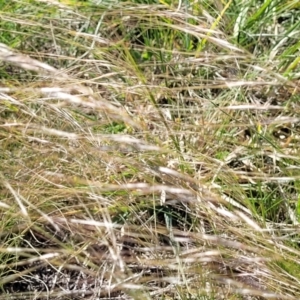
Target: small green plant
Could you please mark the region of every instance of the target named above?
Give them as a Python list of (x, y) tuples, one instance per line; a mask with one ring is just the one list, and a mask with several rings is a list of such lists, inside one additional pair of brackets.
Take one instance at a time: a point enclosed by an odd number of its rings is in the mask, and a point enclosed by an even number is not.
[(112, 122), (111, 124), (104, 126), (103, 130), (105, 134), (106, 133), (111, 134), (116, 134), (124, 132), (126, 129), (126, 125), (123, 123)]

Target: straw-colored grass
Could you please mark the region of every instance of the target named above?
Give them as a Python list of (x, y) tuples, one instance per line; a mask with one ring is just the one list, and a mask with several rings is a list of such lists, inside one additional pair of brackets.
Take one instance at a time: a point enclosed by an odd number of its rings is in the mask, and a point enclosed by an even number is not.
[(1, 254), (0, 299), (263, 299), (298, 299), (300, 292), (299, 210), (299, 90), (298, 86), (299, 10), (298, 1), (160, 1), (21, 1), (0, 2), (0, 75), (0, 162)]

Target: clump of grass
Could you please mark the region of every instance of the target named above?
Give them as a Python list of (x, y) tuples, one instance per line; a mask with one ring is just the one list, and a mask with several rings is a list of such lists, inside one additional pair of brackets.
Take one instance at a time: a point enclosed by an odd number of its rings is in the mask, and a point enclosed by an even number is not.
[(236, 5), (230, 0), (226, 6), (220, 1), (198, 3), (141, 1), (77, 2), (12, 1), (10, 5), (2, 4), (0, 49), (1, 69), (0, 136), (1, 254), (0, 299), (92, 299), (122, 297), (129, 299), (296, 299), (299, 292), (299, 243), (297, 227), (299, 223), (298, 176), (298, 103), (296, 42), (293, 38), (297, 31), (297, 6), (285, 1), (268, 1), (262, 4), (247, 0)]

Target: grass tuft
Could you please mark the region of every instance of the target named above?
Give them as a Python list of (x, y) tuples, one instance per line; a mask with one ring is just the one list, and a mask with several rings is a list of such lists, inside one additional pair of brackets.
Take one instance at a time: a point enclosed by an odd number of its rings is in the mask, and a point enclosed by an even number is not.
[(0, 299), (206, 299), (297, 299), (300, 292), (299, 210), (299, 106), (299, 61), (298, 56), (299, 6), (297, 1), (158, 1), (21, 1), (0, 3), (0, 182), (1, 238)]

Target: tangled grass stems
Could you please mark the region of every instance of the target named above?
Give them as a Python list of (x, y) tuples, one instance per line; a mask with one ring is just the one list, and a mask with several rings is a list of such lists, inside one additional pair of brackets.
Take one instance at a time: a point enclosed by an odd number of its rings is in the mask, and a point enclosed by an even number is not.
[(1, 21), (0, 56), (1, 61), (0, 112), (0, 161), (1, 255), (0, 299), (94, 299), (123, 297), (127, 299), (297, 299), (299, 294), (299, 247), (298, 94), (296, 46), (297, 20), (297, 6), (287, 1), (268, 1), (261, 5), (253, 1), (244, 1), (235, 6), (230, 0), (225, 7), (221, 1), (197, 3), (164, 3), (159, 5), (153, 0), (144, 5), (135, 1), (110, 3), (54, 1), (11, 1), (10, 5), (0, 3)]

